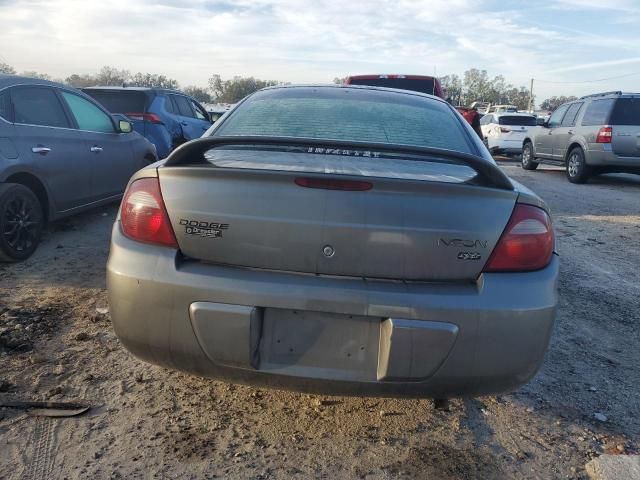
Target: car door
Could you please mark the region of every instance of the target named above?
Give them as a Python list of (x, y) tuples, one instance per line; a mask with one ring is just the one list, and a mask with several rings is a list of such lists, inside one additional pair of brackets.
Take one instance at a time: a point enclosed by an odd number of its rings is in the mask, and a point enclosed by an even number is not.
[(60, 94), (67, 107), (78, 130), (78, 136), (83, 142), (91, 172), (91, 200), (96, 201), (117, 196), (122, 194), (132, 174), (140, 167), (140, 163), (134, 159), (132, 144), (135, 135), (120, 133), (117, 129), (112, 117), (95, 103), (82, 96), (66, 90), (60, 90)]
[(212, 124), (210, 115), (199, 103), (192, 99), (190, 99), (191, 106), (196, 116), (196, 118), (199, 122), (200, 127), (202, 131), (199, 136), (201, 136)]
[(210, 125), (210, 122), (207, 126), (203, 120), (197, 118), (191, 100), (185, 96), (173, 94), (171, 97), (178, 112), (179, 120), (183, 133), (184, 138), (187, 140), (198, 138), (207, 130)]
[(553, 149), (552, 153), (554, 160), (564, 160), (569, 143), (574, 133), (575, 121), (584, 103), (585, 102), (577, 102), (569, 105), (559, 127), (554, 132), (552, 136), (553, 144)]
[(554, 111), (546, 125), (535, 137), (535, 150), (536, 156), (553, 159), (553, 136), (557, 131), (560, 126), (564, 116), (569, 107), (569, 103), (561, 106)]
[(34, 173), (45, 183), (50, 194), (54, 212), (60, 213), (86, 204), (91, 195), (91, 170), (87, 160), (87, 151), (76, 130), (55, 88), (42, 85), (23, 85), (9, 88), (13, 113), (13, 120), (20, 153)]

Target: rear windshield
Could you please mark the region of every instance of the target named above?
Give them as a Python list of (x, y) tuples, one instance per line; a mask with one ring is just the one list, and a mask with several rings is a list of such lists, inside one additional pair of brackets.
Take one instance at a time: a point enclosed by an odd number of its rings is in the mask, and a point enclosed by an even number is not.
[(348, 84), (355, 85), (362, 85), (382, 87), (408, 90), (435, 95), (435, 85), (433, 79), (421, 79), (399, 78), (373, 78), (369, 79), (355, 78), (351, 78)]
[(499, 125), (516, 126), (536, 126), (536, 118), (527, 116), (499, 116)]
[(146, 111), (147, 103), (147, 96), (144, 92), (136, 91), (106, 90), (85, 89), (84, 92), (95, 99), (105, 107), (110, 113), (142, 113)]
[(640, 126), (640, 98), (621, 98), (617, 100), (611, 115), (610, 123), (616, 125), (621, 125)]
[(261, 136), (290, 137), (412, 145), (452, 150), (465, 153), (475, 153), (468, 134), (450, 107), (444, 102), (413, 95), (367, 90), (329, 87), (323, 88), (306, 88), (265, 90), (254, 95), (241, 104), (213, 134), (217, 136)]

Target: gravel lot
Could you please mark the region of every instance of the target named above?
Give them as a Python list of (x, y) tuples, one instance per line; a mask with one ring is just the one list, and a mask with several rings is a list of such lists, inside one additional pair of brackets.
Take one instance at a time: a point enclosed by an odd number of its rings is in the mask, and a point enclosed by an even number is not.
[(107, 306), (104, 275), (108, 241), (116, 207), (98, 210), (52, 225), (37, 253), (25, 263), (0, 267), (0, 400), (87, 400), (93, 408), (82, 417), (56, 419), (29, 416), (15, 409), (0, 409), (0, 479), (36, 478), (264, 478), (422, 478), (445, 479), (476, 478), (585, 478), (584, 464), (601, 453), (636, 454), (640, 437), (640, 336), (638, 325), (640, 318), (640, 176), (607, 175), (583, 186), (568, 184), (561, 169), (541, 167), (537, 172), (523, 172), (515, 163), (503, 165), (508, 174), (538, 192), (552, 207), (561, 262), (560, 307), (553, 338), (543, 368), (531, 383), (510, 395), (454, 400), (449, 412), (434, 410), (431, 401), (314, 396), (231, 385), (164, 370), (142, 363), (123, 350), (112, 332), (108, 315), (96, 310)]

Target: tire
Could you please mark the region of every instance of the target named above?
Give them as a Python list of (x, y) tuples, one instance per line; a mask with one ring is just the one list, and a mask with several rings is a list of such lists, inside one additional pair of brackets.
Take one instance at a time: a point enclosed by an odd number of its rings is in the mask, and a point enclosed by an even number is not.
[(523, 169), (528, 170), (536, 170), (539, 164), (533, 160), (535, 159), (533, 149), (531, 142), (527, 141), (523, 146), (523, 150), (521, 156), (521, 165)]
[(7, 262), (14, 262), (24, 260), (31, 256), (36, 249), (40, 241), (44, 225), (44, 217), (40, 201), (30, 189), (20, 184), (6, 183), (8, 184), (0, 184), (0, 261)]
[(586, 182), (592, 174), (592, 170), (586, 163), (583, 151), (580, 147), (575, 147), (570, 151), (566, 161), (566, 175), (569, 182), (576, 184), (582, 184)]

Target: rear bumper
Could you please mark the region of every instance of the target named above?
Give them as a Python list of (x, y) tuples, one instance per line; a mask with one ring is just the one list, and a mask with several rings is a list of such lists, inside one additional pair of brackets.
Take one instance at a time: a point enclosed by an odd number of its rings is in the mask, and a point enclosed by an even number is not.
[(115, 225), (107, 269), (109, 299), (114, 331), (128, 350), (148, 362), (201, 375), (260, 386), (330, 394), (379, 396), (440, 397), (483, 394), (510, 390), (526, 382), (535, 374), (543, 360), (553, 325), (557, 300), (556, 284), (559, 262), (556, 256), (548, 267), (538, 272), (515, 274), (484, 274), (477, 284), (451, 285), (366, 280), (273, 272), (178, 261), (175, 250), (141, 244), (125, 238)]
[(615, 154), (611, 149), (611, 144), (590, 144), (586, 156), (586, 160), (587, 164), (592, 165), (624, 169), (640, 169), (640, 157), (625, 157)]
[(499, 137), (491, 137), (487, 137), (487, 142), (489, 150), (493, 153), (499, 153), (520, 154), (522, 151), (523, 142), (524, 138), (515, 140), (511, 140), (503, 139)]

